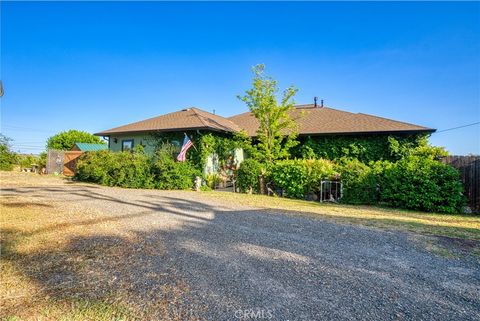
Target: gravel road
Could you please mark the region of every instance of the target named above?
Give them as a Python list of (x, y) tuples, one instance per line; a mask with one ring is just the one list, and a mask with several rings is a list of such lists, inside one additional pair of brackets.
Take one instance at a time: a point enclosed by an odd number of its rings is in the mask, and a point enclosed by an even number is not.
[(153, 282), (149, 275), (175, 269), (175, 277), (186, 281), (192, 300), (181, 305), (192, 314), (206, 320), (480, 320), (480, 264), (475, 258), (451, 259), (432, 254), (419, 246), (412, 234), (339, 224), (326, 220), (238, 206), (234, 204), (222, 204), (203, 195), (192, 192), (129, 190), (67, 183), (38, 186), (2, 186), (2, 195), (27, 195), (54, 201), (67, 201), (70, 206), (93, 209), (102, 212), (106, 219), (129, 219), (128, 228), (144, 241), (161, 243), (165, 250), (161, 257), (142, 252), (144, 242), (138, 242), (138, 249), (144, 265), (120, 273), (129, 273), (129, 279), (136, 284), (137, 291), (147, 293)]

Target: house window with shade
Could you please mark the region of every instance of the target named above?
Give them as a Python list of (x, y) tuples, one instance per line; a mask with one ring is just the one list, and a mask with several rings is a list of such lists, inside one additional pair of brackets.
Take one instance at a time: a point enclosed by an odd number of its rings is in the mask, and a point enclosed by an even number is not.
[(122, 140), (122, 151), (129, 151), (133, 150), (134, 142), (134, 140), (132, 139), (130, 140)]

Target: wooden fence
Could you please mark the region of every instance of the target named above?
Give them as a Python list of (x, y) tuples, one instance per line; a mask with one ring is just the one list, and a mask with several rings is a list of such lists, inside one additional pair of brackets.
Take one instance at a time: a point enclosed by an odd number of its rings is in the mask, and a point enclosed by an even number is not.
[(465, 194), (468, 199), (468, 205), (474, 213), (480, 213), (480, 156), (448, 156), (442, 159), (443, 162), (457, 168), (460, 172), (465, 191)]
[(84, 153), (81, 151), (68, 151), (48, 150), (46, 169), (48, 174), (59, 173), (57, 174), (62, 174), (66, 176), (74, 176), (76, 172), (76, 165), (78, 158)]

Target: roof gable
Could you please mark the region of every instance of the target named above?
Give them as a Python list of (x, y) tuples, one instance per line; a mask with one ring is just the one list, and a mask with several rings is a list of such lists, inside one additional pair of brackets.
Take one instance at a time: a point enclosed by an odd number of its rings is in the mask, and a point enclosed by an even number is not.
[(206, 129), (214, 131), (229, 132), (235, 132), (240, 130), (237, 124), (234, 123), (226, 118), (192, 107), (178, 111), (140, 121), (121, 126), (97, 133), (96, 135), (107, 135), (115, 133), (125, 133), (140, 132), (157, 131), (159, 132), (176, 131), (198, 129)]

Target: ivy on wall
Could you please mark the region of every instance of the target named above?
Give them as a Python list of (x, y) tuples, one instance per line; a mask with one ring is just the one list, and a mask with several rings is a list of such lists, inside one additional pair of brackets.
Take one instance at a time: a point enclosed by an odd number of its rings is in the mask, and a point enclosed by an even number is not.
[[(209, 156), (214, 154), (217, 155), (220, 166), (224, 166), (227, 160), (236, 148), (244, 148), (248, 150), (248, 147), (243, 134), (234, 134), (233, 136), (230, 134), (195, 131), (187, 131), (185, 132), (195, 145), (189, 149), (186, 156), (187, 160), (193, 164), (197, 169), (202, 170)], [(154, 145), (156, 151), (168, 149), (174, 158), (180, 151), (184, 138), (184, 132), (173, 132), (171, 133), (155, 133), (151, 135), (150, 143)], [(176, 145), (176, 149), (171, 147)]]
[(371, 161), (385, 160), (396, 161), (407, 155), (411, 151), (423, 146), (428, 146), (428, 135), (422, 134), (413, 134), (400, 136), (390, 135), (340, 136), (312, 136), (304, 138), (300, 138), (301, 142), (293, 152), (293, 156), (299, 158), (320, 158), (334, 160), (344, 157), (357, 159), (362, 162), (367, 163)]

